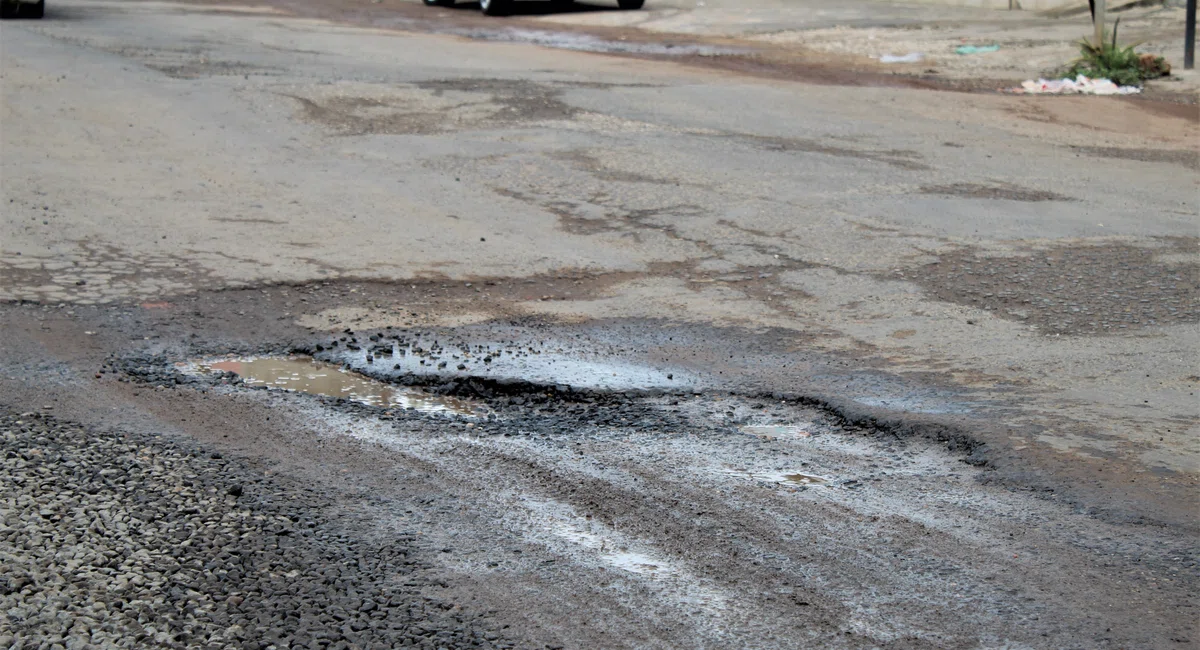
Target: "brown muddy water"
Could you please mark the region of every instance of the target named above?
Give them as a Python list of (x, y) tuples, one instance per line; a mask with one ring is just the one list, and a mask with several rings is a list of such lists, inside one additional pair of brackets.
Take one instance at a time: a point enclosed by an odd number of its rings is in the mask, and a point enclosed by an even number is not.
[(342, 398), (377, 407), (393, 407), (448, 415), (473, 416), (483, 413), (483, 407), (462, 399), (433, 395), (409, 388), (395, 387), (332, 364), (301, 356), (285, 357), (253, 357), (196, 361), (181, 365), (183, 370), (192, 374), (208, 374), (218, 371), (228, 372), (238, 375), (246, 385), (267, 387), (315, 395)]
[(739, 428), (745, 433), (762, 438), (775, 439), (773, 438), (796, 439), (807, 438), (811, 436), (809, 429), (811, 425), (802, 426), (798, 425), (746, 425)]
[(743, 468), (727, 467), (722, 468), (721, 473), (728, 475), (784, 485), (797, 486), (806, 486), (825, 485), (829, 484), (829, 479), (823, 477), (791, 471), (756, 471)]

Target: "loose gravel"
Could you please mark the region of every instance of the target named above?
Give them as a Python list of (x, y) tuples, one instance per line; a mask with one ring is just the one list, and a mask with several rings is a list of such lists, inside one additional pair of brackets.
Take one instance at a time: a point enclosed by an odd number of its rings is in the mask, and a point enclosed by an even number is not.
[(409, 535), (368, 543), (322, 512), (332, 503), (312, 490), (289, 485), (220, 454), (185, 448), (165, 437), (94, 433), (39, 413), (0, 413), (3, 474), (0, 484), (0, 647), (21, 649), (146, 648), (477, 648), (512, 647), (481, 618), (420, 593), (432, 566), (421, 561)]

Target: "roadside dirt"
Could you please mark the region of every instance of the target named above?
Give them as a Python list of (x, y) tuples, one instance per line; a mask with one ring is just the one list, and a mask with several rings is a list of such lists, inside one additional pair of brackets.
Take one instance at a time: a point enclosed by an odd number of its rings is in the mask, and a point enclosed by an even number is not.
[[(501, 19), (481, 15), (475, 3), (461, 3), (451, 8), (425, 7), (416, 2), (359, 0), (339, 0), (333, 3), (313, 3), (306, 0), (266, 0), (259, 5), (291, 15), (361, 26), (456, 35), (482, 40), (531, 43), (553, 48), (589, 51), (611, 56), (668, 61), (743, 75), (827, 85), (906, 88), (994, 93), (1013, 89), (1032, 75), (1051, 74), (1074, 54), (1062, 44), (1072, 42), (1074, 26), (1051, 26), (1059, 40), (1050, 40), (1049, 58), (1042, 52), (1032, 68), (1017, 68), (1006, 52), (1003, 64), (987, 66), (988, 56), (969, 58), (951, 54), (915, 64), (892, 65), (879, 62), (876, 50), (884, 43), (888, 51), (917, 51), (932, 38), (938, 50), (949, 50), (964, 42), (961, 25), (933, 26), (932, 31), (912, 28), (812, 30), (764, 34), (726, 35), (678, 33), (639, 26), (615, 26), (587, 20), (539, 20), (543, 18), (602, 15), (612, 10), (608, 7), (582, 4), (563, 9), (544, 2), (516, 3), (512, 17)], [(1196, 104), (1199, 98), (1191, 86), (1175, 89), (1171, 83), (1156, 83), (1132, 100), (1154, 104)], [(1170, 27), (1175, 16), (1150, 15), (1147, 29), (1156, 34)], [(984, 30), (982, 37), (1024, 50), (1026, 41), (1009, 42), (1003, 26), (998, 34)], [(201, 0), (200, 4), (220, 6), (245, 6), (236, 0)]]

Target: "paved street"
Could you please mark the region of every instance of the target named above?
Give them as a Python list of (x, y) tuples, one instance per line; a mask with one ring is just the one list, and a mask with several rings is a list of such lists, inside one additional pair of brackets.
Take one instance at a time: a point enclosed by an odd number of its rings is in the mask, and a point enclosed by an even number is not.
[[(10, 586), (0, 590), (0, 638), (30, 649), (51, 636), (99, 645), (427, 647), (1186, 647), (1197, 641), (1200, 300), (1198, 205), (1200, 110), (1183, 95), (1042, 98), (930, 88), (912, 78), (826, 66), (799, 82), (744, 55), (755, 42), (674, 31), (660, 42), (599, 12), (484, 19), (471, 9), (425, 8), (414, 2), (240, 5), (59, 0), (42, 20), (0, 24), (0, 423), (7, 457), (0, 553)], [(213, 358), (312, 356), (421, 393), (385, 404), (260, 389), (213, 366)], [(94, 527), (84, 494), (100, 494), (125, 528)], [(204, 576), (229, 562), (229, 539), (248, 539), (238, 575)], [(196, 574), (165, 539), (194, 529)], [(28, 552), (34, 537), (79, 549), (73, 559)], [(131, 494), (163, 494), (138, 524)], [(887, 25), (919, 20), (927, 9), (899, 7)], [(105, 574), (104, 554), (144, 557)], [(319, 557), (348, 568), (322, 582)], [(195, 478), (173, 488), (163, 466)]]

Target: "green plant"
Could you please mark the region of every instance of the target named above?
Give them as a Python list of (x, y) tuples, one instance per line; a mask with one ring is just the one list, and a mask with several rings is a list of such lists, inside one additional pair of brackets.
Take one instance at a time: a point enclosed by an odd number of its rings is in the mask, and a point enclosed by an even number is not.
[(1092, 78), (1106, 78), (1121, 86), (1140, 85), (1143, 80), (1164, 75), (1169, 68), (1161, 57), (1138, 54), (1135, 50), (1137, 43), (1122, 47), (1117, 45), (1117, 36), (1120, 19), (1118, 18), (1112, 31), (1111, 39), (1097, 44), (1085, 38), (1079, 42), (1081, 57), (1071, 64), (1068, 75), (1072, 77), (1082, 75)]

